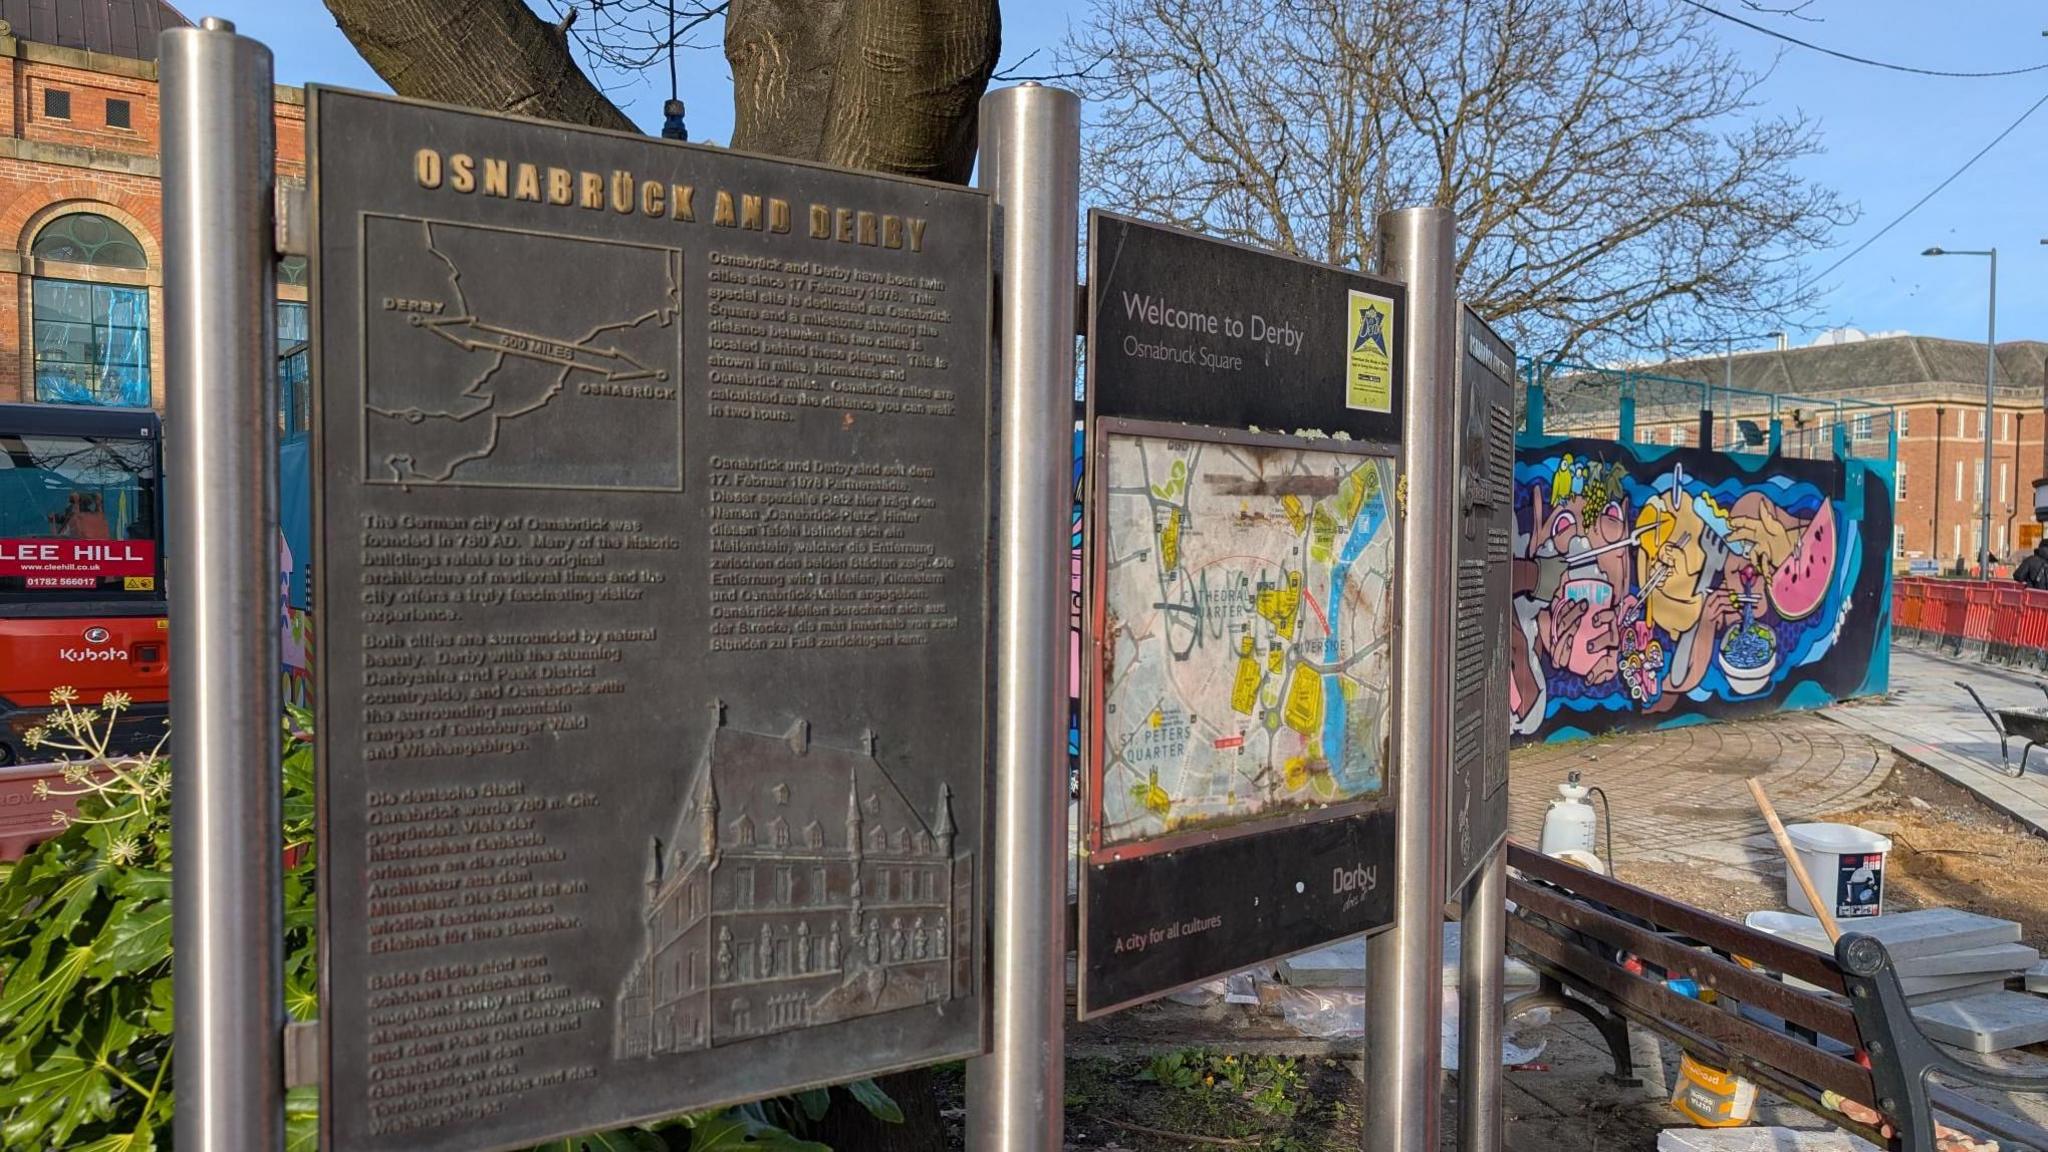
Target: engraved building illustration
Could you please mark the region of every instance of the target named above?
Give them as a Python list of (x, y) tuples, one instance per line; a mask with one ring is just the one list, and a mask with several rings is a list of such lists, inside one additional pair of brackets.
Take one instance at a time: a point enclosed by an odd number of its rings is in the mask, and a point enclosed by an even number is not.
[(902, 790), (875, 757), (875, 735), (865, 732), (857, 752), (816, 744), (802, 719), (778, 737), (728, 727), (723, 703), (713, 703), (716, 721), (669, 839), (654, 842), (643, 895), (644, 947), (619, 991), (614, 1046), (617, 1058), (649, 1057), (709, 1048), (771, 1034), (954, 999), (972, 991), (973, 855), (956, 852), (950, 786), (942, 783), (922, 804)]

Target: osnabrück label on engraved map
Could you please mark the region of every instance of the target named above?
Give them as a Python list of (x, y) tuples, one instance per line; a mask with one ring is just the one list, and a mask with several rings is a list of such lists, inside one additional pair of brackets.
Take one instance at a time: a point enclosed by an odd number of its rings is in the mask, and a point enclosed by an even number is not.
[(318, 89), (310, 95), (317, 323), (323, 1094), (326, 1148), (496, 1149), (981, 1050), (990, 499), (989, 202), (977, 192)]

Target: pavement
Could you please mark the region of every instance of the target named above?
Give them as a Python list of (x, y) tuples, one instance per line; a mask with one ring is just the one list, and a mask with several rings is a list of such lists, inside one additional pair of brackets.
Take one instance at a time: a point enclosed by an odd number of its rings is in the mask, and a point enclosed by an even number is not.
[(1601, 787), (1611, 807), (1614, 861), (1690, 867), (1701, 882), (1780, 884), (1785, 871), (1776, 844), (1747, 787), (1749, 777), (1759, 777), (1784, 823), (1791, 824), (1856, 807), (1886, 781), (1894, 756), (1885, 744), (1810, 712), (1781, 714), (1747, 721), (1699, 725), (1576, 742), (1522, 746), (1511, 753), (1509, 833), (1531, 845), (1538, 843), (1545, 811), (1570, 771), (1580, 771), (1582, 784)]
[[(1973, 660), (1957, 659), (1897, 643), (1891, 650), (1891, 692), (1884, 698), (1848, 702), (1816, 714), (1831, 722), (1885, 744), (1893, 751), (1974, 792), (1987, 803), (2044, 835), (2048, 835), (2048, 749), (2035, 752), (2027, 776), (2016, 780), (2002, 766), (2000, 742), (1988, 719), (1956, 681), (1969, 683), (1991, 708), (2048, 706), (2038, 677)], [(2012, 738), (2009, 749), (2016, 765), (2025, 741)]]

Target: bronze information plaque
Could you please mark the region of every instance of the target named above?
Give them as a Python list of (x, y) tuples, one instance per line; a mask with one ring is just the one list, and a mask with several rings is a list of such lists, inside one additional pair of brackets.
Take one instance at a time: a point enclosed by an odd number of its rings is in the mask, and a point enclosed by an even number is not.
[(324, 1147), (341, 1151), (498, 1149), (978, 1052), (982, 1049), (992, 435), (989, 363), (991, 202), (968, 190), (335, 91), (310, 94), (317, 381), (316, 474)]
[(1452, 770), (1446, 868), (1449, 891), (1455, 896), (1505, 837), (1507, 829), (1510, 650), (1507, 639), (1513, 522), (1512, 507), (1515, 436), (1513, 350), (1470, 308), (1460, 308), (1457, 384), (1457, 445), (1458, 521), (1453, 686)]

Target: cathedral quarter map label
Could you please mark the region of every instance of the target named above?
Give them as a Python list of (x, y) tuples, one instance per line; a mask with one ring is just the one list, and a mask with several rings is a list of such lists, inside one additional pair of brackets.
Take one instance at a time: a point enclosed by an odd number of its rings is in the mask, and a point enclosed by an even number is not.
[(316, 88), (308, 97), (315, 254), (316, 472), (324, 1146), (338, 1151), (500, 1149), (980, 1052), (983, 1046), (993, 428), (989, 370), (991, 202), (976, 191)]
[(1080, 1015), (1093, 1016), (1267, 960), (1389, 925), (1392, 888), (1392, 618), (1398, 510), (1399, 327), (1406, 294), (1400, 285), (1098, 212), (1091, 214), (1088, 500), (1085, 534)]

